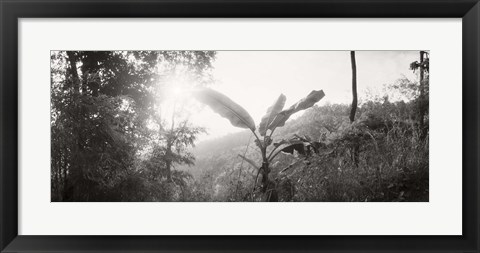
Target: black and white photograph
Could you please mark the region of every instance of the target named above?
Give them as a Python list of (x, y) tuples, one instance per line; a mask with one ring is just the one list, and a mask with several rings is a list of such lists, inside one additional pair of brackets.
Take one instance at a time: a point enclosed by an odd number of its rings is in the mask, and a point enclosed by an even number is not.
[(330, 51), (150, 51), (72, 51), (52, 50), (50, 54), (50, 115), (51, 153), (50, 192), (51, 202), (429, 202), (429, 70), (430, 50), (364, 51), (360, 50)]

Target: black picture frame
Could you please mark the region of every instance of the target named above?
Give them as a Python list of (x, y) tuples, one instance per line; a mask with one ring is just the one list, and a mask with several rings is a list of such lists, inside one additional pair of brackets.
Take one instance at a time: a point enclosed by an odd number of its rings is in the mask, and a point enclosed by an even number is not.
[[(0, 196), (0, 246), (1, 252), (80, 252), (84, 251), (137, 252), (184, 252), (188, 251), (205, 252), (241, 252), (245, 251), (254, 252), (288, 251), (295, 252), (479, 252), (479, 191), (479, 169), (478, 165), (479, 123), (480, 17), (480, 5), (478, 0), (261, 0), (123, 0), (116, 1), (95, 0), (0, 0), (1, 25), (0, 114), (0, 159), (1, 163), (0, 174), (1, 181)], [(56, 17), (94, 17), (117, 18), (178, 17), (273, 18), (277, 17), (298, 18), (324, 18), (328, 17), (363, 18), (462, 18), (463, 68), (463, 169), (463, 236), (457, 236), (26, 236), (18, 235), (18, 177), (17, 173), (18, 159), (18, 18), (54, 18)], [(452, 89), (461, 87), (448, 87)]]

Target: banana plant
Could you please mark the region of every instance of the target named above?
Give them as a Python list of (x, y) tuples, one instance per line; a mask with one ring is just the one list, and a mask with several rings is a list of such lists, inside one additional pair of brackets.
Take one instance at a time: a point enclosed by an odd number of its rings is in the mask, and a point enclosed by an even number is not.
[[(286, 99), (285, 95), (281, 94), (272, 105), (267, 109), (267, 113), (263, 116), (257, 130), (254, 120), (244, 108), (225, 95), (208, 88), (202, 88), (194, 92), (194, 96), (201, 102), (209, 106), (212, 110), (230, 121), (233, 126), (250, 130), (256, 138), (255, 142), (260, 151), (262, 159), (261, 165), (246, 157), (239, 154), (239, 156), (257, 169), (257, 177), (254, 188), (256, 187), (258, 175), (262, 175), (261, 182), (261, 191), (265, 196), (264, 200), (271, 201), (277, 201), (277, 199), (274, 181), (269, 178), (269, 174), (271, 170), (270, 165), (274, 158), (283, 150), (287, 150), (292, 145), (298, 145), (298, 142), (293, 142), (290, 140), (282, 140), (276, 143), (273, 142), (272, 135), (277, 128), (284, 126), (286, 122), (293, 114), (311, 107), (319, 101), (325, 96), (323, 90), (314, 90), (304, 98), (300, 100), (286, 109), (284, 109)], [(269, 149), (272, 144), (273, 147)]]

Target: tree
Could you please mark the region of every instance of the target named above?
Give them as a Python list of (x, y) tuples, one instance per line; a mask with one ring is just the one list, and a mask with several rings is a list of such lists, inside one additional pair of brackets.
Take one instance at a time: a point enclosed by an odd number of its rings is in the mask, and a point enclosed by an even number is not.
[[(257, 179), (259, 174), (262, 174), (261, 183), (261, 191), (266, 201), (278, 201), (278, 199), (275, 182), (269, 177), (270, 169), (270, 164), (277, 155), (284, 150), (300, 145), (310, 145), (302, 141), (294, 140), (282, 140), (276, 143), (273, 143), (272, 136), (276, 128), (284, 126), (286, 122), (293, 114), (311, 107), (325, 96), (323, 90), (313, 91), (306, 97), (289, 107), (288, 109), (282, 110), (287, 99), (282, 93), (271, 107), (267, 109), (267, 113), (262, 119), (257, 132), (264, 138), (262, 139), (257, 135), (255, 122), (248, 112), (242, 107), (226, 96), (214, 90), (204, 88), (198, 90), (195, 95), (199, 101), (211, 107), (212, 109), (223, 117), (228, 119), (232, 125), (241, 128), (249, 129), (256, 138), (255, 142), (260, 152), (262, 159), (260, 166), (253, 161), (242, 155), (239, 156), (257, 169)], [(273, 144), (273, 148), (267, 149)], [(257, 180), (255, 178), (255, 189)], [(269, 134), (266, 133), (270, 130)]]
[[(351, 51), (350, 54), (351, 58), (352, 74), (352, 96), (353, 96), (350, 114), (349, 118), (351, 123), (353, 123), (355, 119), (355, 116), (357, 108), (358, 101), (357, 94), (357, 71), (356, 66), (355, 51)], [(359, 147), (358, 140), (354, 139), (354, 141), (352, 151), (352, 157), (355, 165), (358, 167), (359, 159)]]
[(161, 162), (160, 167), (165, 172), (164, 174), (168, 182), (172, 182), (172, 171), (175, 164), (181, 165), (183, 164), (188, 165), (192, 165), (195, 160), (194, 156), (190, 152), (186, 151), (188, 147), (194, 147), (198, 135), (205, 132), (205, 128), (192, 126), (188, 123), (187, 119), (177, 125), (174, 122), (169, 129), (160, 128), (159, 132), (160, 134), (155, 146), (153, 153), (156, 153), (157, 159)]
[[(200, 79), (205, 77), (215, 57), (215, 52), (206, 51), (61, 51), (55, 51), (51, 56), (52, 81), (51, 94), (52, 172), (52, 201), (107, 201), (124, 200), (124, 195), (117, 189), (133, 175), (137, 175), (135, 165), (140, 151), (151, 142), (152, 135), (147, 125), (156, 115), (158, 100), (163, 96), (158, 91), (158, 87), (164, 84), (165, 75), (174, 70), (179, 66), (183, 66), (195, 78)], [(158, 72), (161, 64), (163, 72)]]
[[(161, 125), (157, 137), (152, 137), (152, 141), (151, 150), (144, 161), (145, 172), (148, 173), (146, 180), (152, 184), (164, 184), (160, 192), (154, 192), (154, 201), (171, 201), (175, 199), (174, 192), (176, 187), (181, 187), (181, 194), (185, 195), (188, 180), (192, 178), (191, 175), (182, 171), (174, 170), (177, 165), (193, 165), (195, 161), (195, 157), (188, 150), (189, 147), (194, 147), (197, 136), (205, 131), (203, 128), (190, 125), (186, 119), (177, 125), (172, 124), (171, 128), (165, 128)], [(163, 196), (158, 197), (159, 193)]]
[(425, 118), (428, 113), (428, 104), (429, 98), (428, 100), (429, 78), (429, 53), (425, 51), (420, 51), (420, 62), (416, 61), (410, 64), (410, 69), (414, 71), (419, 70), (419, 89), (420, 93), (418, 99), (418, 105), (419, 111), (418, 118), (420, 131), (421, 135), (421, 139), (425, 139), (429, 128), (425, 126)]

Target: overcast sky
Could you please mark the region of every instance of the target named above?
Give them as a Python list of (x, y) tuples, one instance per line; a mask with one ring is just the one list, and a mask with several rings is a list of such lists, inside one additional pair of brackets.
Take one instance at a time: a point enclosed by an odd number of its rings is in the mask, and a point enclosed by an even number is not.
[[(326, 95), (318, 104), (331, 103), (351, 103), (351, 64), (349, 51), (219, 51), (214, 66), (213, 74), (216, 82), (210, 87), (228, 96), (247, 110), (258, 125), (267, 109), (282, 92), (287, 98), (285, 107), (289, 106), (305, 96), (312, 90), (318, 90), (323, 89)], [(363, 98), (367, 89), (379, 92), (384, 84), (390, 84), (403, 76), (412, 79), (416, 78), (409, 68), (410, 63), (419, 59), (419, 51), (356, 51), (358, 98)], [(223, 118), (207, 107), (201, 112), (191, 116), (192, 122), (207, 128), (209, 136), (203, 135), (200, 140), (215, 138), (230, 133), (241, 131), (241, 129), (231, 126), (228, 120)]]

